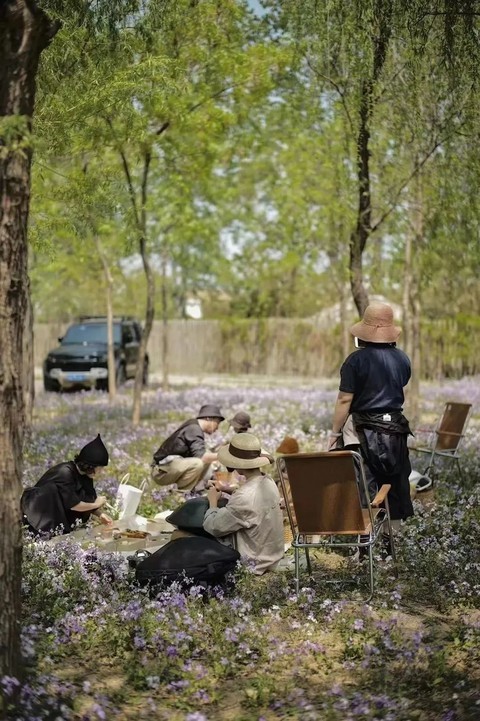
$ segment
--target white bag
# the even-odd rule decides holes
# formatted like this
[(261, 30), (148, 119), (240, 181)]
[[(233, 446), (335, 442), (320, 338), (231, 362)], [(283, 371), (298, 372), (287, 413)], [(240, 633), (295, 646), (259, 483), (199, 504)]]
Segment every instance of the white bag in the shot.
[(127, 483), (131, 474), (127, 474), (122, 479), (118, 488), (116, 500), (116, 505), (119, 510), (118, 520), (136, 515), (137, 510), (146, 484), (144, 480), (140, 488), (135, 487)]

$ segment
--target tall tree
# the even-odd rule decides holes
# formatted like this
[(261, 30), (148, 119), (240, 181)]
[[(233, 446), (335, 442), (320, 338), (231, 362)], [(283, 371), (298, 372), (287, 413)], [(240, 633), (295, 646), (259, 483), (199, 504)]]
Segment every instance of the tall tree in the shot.
[(40, 56), (60, 27), (31, 0), (8, 0), (0, 4), (0, 152), (0, 333), (2, 340), (0, 351), (0, 413), (2, 420), (0, 433), (0, 556), (0, 674), (16, 675), (19, 667), (19, 624), (21, 575), (21, 518), (19, 504), (21, 491), (22, 457), (25, 417), (22, 370), (24, 361), (23, 341), (29, 293), (27, 263), (28, 256), (27, 233), (30, 193), (30, 178), (32, 151), (30, 139), (35, 101), (35, 85)]

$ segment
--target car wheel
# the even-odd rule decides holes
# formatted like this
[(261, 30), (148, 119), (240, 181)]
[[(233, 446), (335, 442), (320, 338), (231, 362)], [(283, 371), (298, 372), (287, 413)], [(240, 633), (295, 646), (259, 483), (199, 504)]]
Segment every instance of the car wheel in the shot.
[(143, 387), (147, 387), (149, 383), (149, 364), (148, 360), (145, 360), (143, 369), (142, 382)]
[(122, 363), (122, 365), (120, 365), (117, 371), (116, 380), (117, 387), (122, 385), (125, 383), (126, 379), (126, 374), (125, 367)]
[(58, 381), (49, 377), (45, 375), (43, 377), (43, 382), (44, 390), (47, 392), (56, 392), (60, 391), (60, 387)]

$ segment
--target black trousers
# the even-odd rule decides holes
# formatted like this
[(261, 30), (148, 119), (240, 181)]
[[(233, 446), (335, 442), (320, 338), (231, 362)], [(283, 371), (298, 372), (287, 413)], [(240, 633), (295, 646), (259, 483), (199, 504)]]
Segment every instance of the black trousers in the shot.
[[(411, 470), (406, 434), (386, 433), (378, 429), (356, 429), (360, 442), (360, 447), (349, 446), (345, 449), (360, 451), (363, 461), (368, 491), (371, 502), (382, 485), (389, 484), (391, 488), (388, 497), (391, 520), (404, 520), (414, 514), (411, 498), (409, 478)], [(363, 489), (360, 483), (360, 490), (362, 497), (362, 504), (366, 506), (366, 501), (363, 497)]]

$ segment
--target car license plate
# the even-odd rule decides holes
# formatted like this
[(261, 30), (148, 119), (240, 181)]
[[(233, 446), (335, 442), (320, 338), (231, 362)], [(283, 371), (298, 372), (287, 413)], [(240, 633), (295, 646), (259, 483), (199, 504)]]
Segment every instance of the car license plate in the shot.
[(85, 373), (73, 372), (65, 374), (68, 381), (76, 382), (80, 382), (85, 381), (87, 377)]

